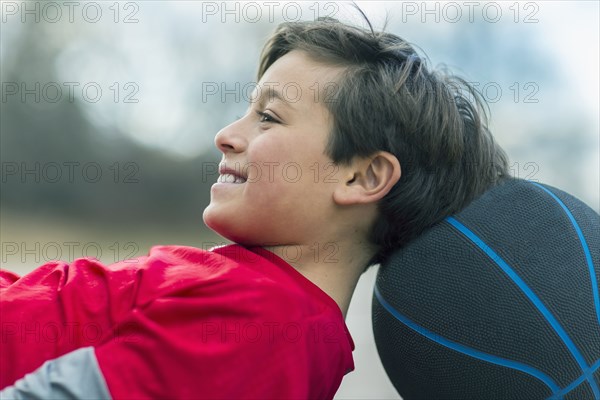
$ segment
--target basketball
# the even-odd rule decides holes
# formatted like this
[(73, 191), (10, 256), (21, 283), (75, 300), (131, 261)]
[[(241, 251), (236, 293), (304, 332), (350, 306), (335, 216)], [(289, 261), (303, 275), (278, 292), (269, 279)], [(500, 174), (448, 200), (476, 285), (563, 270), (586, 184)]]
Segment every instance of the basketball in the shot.
[(600, 217), (594, 210), (569, 194), (548, 185), (517, 179), (509, 179), (489, 190), (459, 213), (442, 221), (396, 252), (380, 267), (375, 284), (372, 311), (374, 336), (381, 361), (393, 385), (403, 399), (600, 399), (600, 304), (598, 284), (600, 280)]

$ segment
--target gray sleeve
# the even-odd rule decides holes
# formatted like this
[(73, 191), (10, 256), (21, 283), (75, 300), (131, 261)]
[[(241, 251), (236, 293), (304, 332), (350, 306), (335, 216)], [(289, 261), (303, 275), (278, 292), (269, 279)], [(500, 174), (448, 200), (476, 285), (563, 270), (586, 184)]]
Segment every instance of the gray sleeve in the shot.
[(43, 399), (111, 399), (107, 386), (96, 359), (93, 347), (84, 347), (50, 361), (46, 362), (36, 370), (15, 382), (13, 386), (6, 387), (0, 393), (0, 400)]

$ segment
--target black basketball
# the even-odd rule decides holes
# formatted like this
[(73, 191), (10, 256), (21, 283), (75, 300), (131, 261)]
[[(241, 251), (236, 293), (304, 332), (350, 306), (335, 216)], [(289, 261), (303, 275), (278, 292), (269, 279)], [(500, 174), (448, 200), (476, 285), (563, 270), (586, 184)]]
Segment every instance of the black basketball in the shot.
[(379, 270), (374, 293), (372, 314), (374, 334), (380, 358), (391, 381), (403, 399), (600, 399), (600, 251), (600, 216), (575, 197), (553, 187), (524, 180), (511, 179), (491, 189), (455, 216), (447, 218), (401, 249), (397, 250)]

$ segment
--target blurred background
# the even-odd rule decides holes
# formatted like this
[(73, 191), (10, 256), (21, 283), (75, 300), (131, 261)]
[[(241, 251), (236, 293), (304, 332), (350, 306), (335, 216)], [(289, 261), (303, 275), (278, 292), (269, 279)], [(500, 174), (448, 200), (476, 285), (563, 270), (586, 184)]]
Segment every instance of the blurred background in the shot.
[[(226, 242), (203, 226), (202, 212), (209, 201), (209, 189), (217, 178), (216, 166), (220, 157), (213, 144), (214, 134), (244, 112), (255, 80), (259, 52), (266, 38), (280, 22), (327, 16), (366, 26), (349, 2), (252, 2), (238, 3), (175, 1), (69, 2), (1, 1), (0, 72), (2, 87), (0, 110), (0, 148), (1, 168), (0, 219), (1, 267), (23, 274), (46, 261), (92, 256), (108, 263), (146, 253), (153, 244), (178, 244), (207, 248)], [(513, 175), (554, 185), (575, 195), (599, 211), (599, 3), (594, 1), (512, 2), (397, 2), (358, 2), (376, 29), (385, 28), (418, 46), (434, 66), (444, 64), (478, 87), (491, 106), (491, 130), (509, 155)], [(376, 268), (362, 277), (346, 321), (356, 343), (354, 372), (347, 375), (336, 397), (340, 399), (399, 399), (381, 367), (372, 338), (370, 314), (371, 294)]]

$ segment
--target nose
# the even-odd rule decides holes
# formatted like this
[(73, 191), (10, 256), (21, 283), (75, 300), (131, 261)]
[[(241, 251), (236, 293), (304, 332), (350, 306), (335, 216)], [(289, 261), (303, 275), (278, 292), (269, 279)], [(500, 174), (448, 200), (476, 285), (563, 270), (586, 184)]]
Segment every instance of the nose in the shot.
[(236, 121), (221, 129), (215, 137), (215, 144), (218, 149), (225, 154), (226, 153), (231, 152), (238, 153), (244, 151), (247, 145), (247, 140), (242, 133), (242, 128), (241, 123), (242, 119)]

